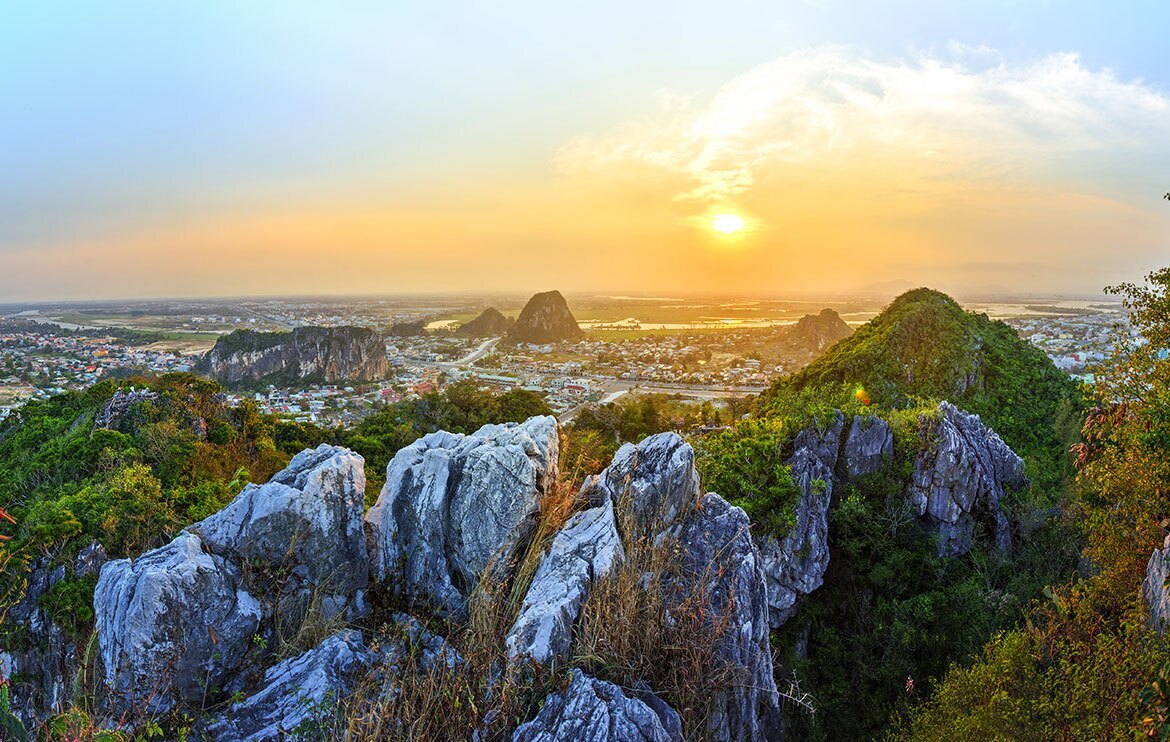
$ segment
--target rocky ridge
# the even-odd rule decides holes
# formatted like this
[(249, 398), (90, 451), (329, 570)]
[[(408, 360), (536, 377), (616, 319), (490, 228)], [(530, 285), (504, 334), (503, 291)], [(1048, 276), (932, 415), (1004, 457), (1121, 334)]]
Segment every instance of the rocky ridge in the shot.
[(388, 368), (384, 341), (381, 334), (369, 328), (343, 326), (339, 327), (299, 327), (290, 332), (271, 333), (238, 330), (219, 338), (214, 347), (200, 359), (196, 370), (229, 385), (262, 382), (266, 380), (286, 381), (315, 379), (327, 383), (342, 381), (367, 381), (385, 378)]
[[(298, 655), (277, 662), (261, 648), (279, 632), (279, 615), (304, 607), (296, 598), (309, 591), (336, 612), (360, 618), (367, 584), (386, 585), (421, 610), (424, 604), (453, 615), (465, 609), (472, 578), (495, 571), (504, 579), (515, 555), (531, 538), (531, 523), (557, 470), (558, 429), (553, 418), (537, 417), (520, 424), (488, 426), (469, 436), (435, 433), (400, 451), (388, 467), (387, 483), (377, 503), (362, 519), (362, 458), (329, 445), (302, 452), (267, 484), (247, 487), (223, 510), (185, 530), (169, 544), (131, 560), (110, 561), (102, 569), (95, 597), (98, 647), (115, 708), (164, 712), (181, 704), (194, 708), (227, 692), (243, 699), (198, 724), (198, 733), (207, 740), (279, 740), (306, 722), (307, 714), (354, 692), (363, 680), (397, 677), (405, 645), (374, 647), (358, 629), (337, 631)], [(779, 700), (772, 675), (763, 562), (751, 539), (747, 514), (711, 493), (701, 497), (693, 452), (676, 434), (662, 434), (622, 450), (607, 471), (585, 485), (580, 500), (586, 504), (550, 539), (506, 642), (514, 662), (552, 663), (567, 656), (574, 625), (591, 586), (624, 559), (623, 539), (614, 517), (617, 509), (631, 507), (633, 524), (677, 544), (681, 569), (670, 578), (670, 600), (704, 602), (739, 628), (717, 634), (716, 653), (745, 682), (721, 691), (708, 735), (713, 739), (762, 740), (779, 736)], [(592, 739), (681, 739), (679, 716), (649, 688), (633, 693), (576, 670), (565, 690), (552, 693), (537, 716), (516, 729), (514, 739), (567, 739), (570, 732)], [(434, 661), (459, 662), (457, 654), (407, 616), (398, 616), (415, 646), (424, 646)]]

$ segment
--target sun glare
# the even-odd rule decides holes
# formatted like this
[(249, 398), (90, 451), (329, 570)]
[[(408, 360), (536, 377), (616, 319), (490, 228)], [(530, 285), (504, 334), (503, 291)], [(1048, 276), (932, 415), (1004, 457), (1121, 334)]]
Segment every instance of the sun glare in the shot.
[(717, 214), (713, 217), (711, 226), (714, 230), (723, 234), (731, 234), (739, 231), (744, 228), (745, 222), (743, 218), (735, 214)]

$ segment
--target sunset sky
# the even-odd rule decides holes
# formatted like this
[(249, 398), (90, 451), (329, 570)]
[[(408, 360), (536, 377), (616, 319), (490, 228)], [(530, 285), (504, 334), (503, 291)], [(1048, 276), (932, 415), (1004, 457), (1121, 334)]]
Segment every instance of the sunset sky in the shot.
[(958, 293), (1086, 293), (1170, 263), (1170, 76), (1170, 3), (980, 2), (589, 2), (221, 2), (177, 3), (25, 3), (0, 12), (0, 301), (321, 293), (529, 290), (802, 294), (927, 284)]

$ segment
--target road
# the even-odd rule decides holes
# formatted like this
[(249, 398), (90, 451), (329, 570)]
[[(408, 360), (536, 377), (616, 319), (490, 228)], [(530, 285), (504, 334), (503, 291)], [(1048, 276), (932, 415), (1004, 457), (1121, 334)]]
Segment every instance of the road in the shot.
[(492, 352), (495, 348), (501, 338), (498, 337), (489, 339), (480, 344), (477, 348), (467, 355), (453, 362), (436, 364), (448, 368), (459, 368), (472, 365)]

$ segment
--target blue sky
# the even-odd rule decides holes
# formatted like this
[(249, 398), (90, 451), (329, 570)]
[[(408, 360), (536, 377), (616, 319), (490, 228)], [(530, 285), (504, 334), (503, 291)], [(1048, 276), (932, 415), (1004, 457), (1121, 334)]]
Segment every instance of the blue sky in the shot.
[[(0, 270), (0, 298), (83, 297), (96, 269), (114, 271), (126, 254), (106, 247), (192, 222), (211, 223), (360, 202), (367, 208), (445, 208), (437, 194), (490, 188), (538, 189), (558, 176), (557, 158), (567, 143), (658, 115), (663, 90), (704, 101), (753, 68), (804, 50), (844, 46), (854, 57), (893, 65), (925, 57), (968, 67), (1025, 66), (1059, 52), (1075, 53), (1082, 68), (1170, 95), (1170, 54), (1164, 53), (1170, 6), (1165, 3), (980, 2), (976, 3), (729, 2), (677, 2), (321, 3), (10, 3), (0, 18), (0, 255), (23, 273)], [(222, 287), (169, 279), (161, 264), (134, 284), (109, 286), (113, 294), (225, 293)], [(1098, 159), (1070, 157), (1047, 169), (1110, 182), (1127, 178), (1127, 172), (1102, 168)], [(1127, 195), (1156, 186), (1156, 173), (1134, 172)], [(450, 288), (475, 287), (475, 271), (450, 278)], [(1149, 153), (1137, 151), (1118, 156), (1149, 163)], [(1148, 244), (1131, 268), (1148, 268)], [(226, 287), (281, 294), (244, 282)], [(412, 249), (394, 242), (390, 224), (387, 251)], [(181, 249), (160, 238), (157, 250)], [(388, 280), (385, 291), (410, 289)]]

